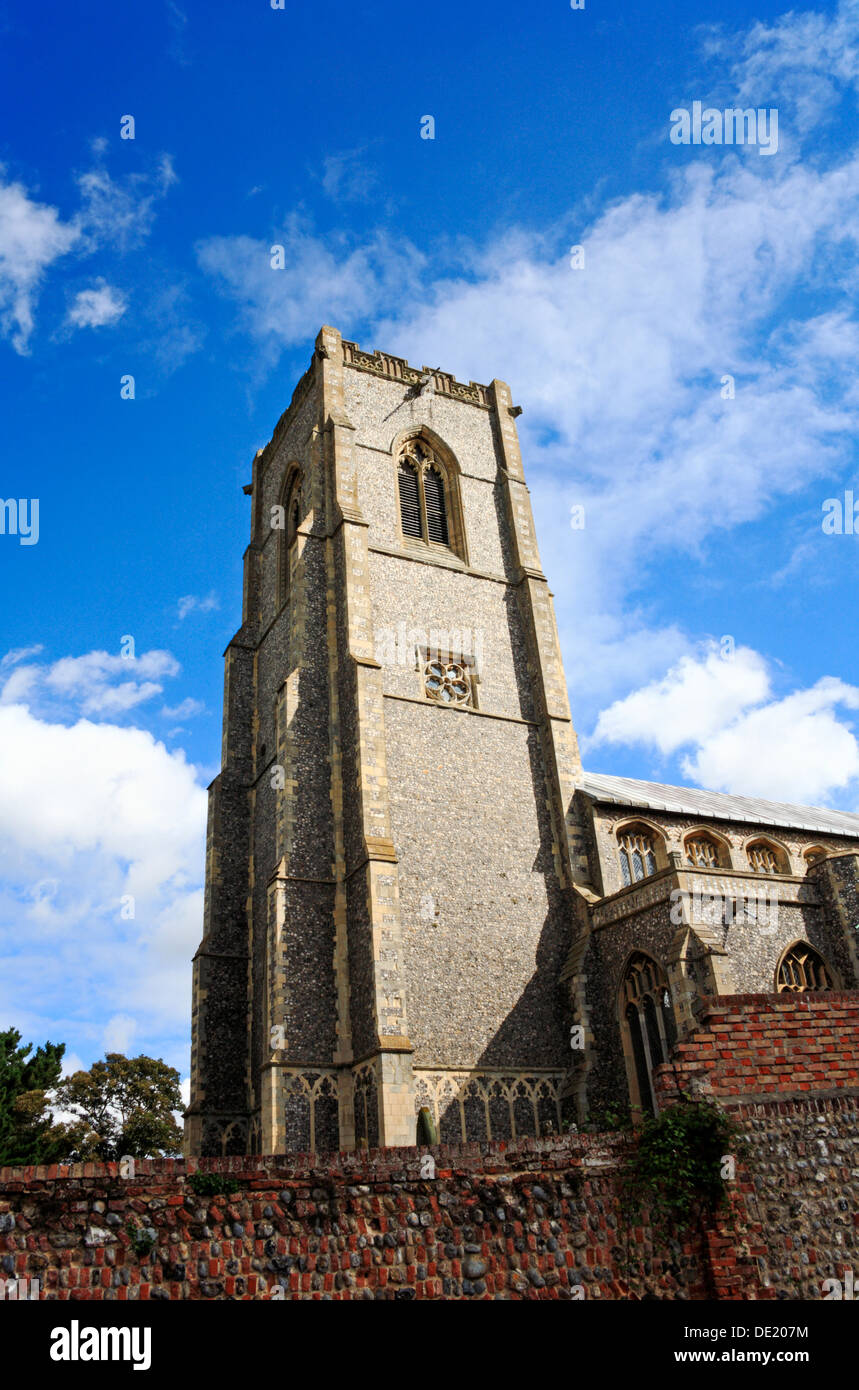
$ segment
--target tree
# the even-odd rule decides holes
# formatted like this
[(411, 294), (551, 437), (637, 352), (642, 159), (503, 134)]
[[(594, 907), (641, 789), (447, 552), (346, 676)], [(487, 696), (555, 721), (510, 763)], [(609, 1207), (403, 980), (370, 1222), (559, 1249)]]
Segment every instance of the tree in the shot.
[(171, 1112), (182, 1108), (178, 1071), (159, 1060), (143, 1055), (130, 1059), (121, 1054), (111, 1053), (86, 1071), (78, 1071), (57, 1085), (55, 1100), (57, 1106), (77, 1117), (76, 1123), (63, 1127), (69, 1151), (66, 1161), (115, 1160), (123, 1156), (148, 1157), (181, 1153), (182, 1133)]
[(60, 1077), (65, 1045), (47, 1042), (31, 1056), (33, 1045), (20, 1046), (21, 1033), (11, 1028), (0, 1033), (0, 1165), (27, 1165), (55, 1163), (61, 1159), (65, 1140), (60, 1128), (53, 1124), (47, 1093), (55, 1087)]

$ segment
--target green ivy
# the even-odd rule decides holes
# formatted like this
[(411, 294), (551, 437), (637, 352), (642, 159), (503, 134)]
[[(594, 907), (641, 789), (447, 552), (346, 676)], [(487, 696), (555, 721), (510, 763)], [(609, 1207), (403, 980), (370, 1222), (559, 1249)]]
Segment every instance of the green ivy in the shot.
[(196, 1172), (188, 1176), (186, 1180), (195, 1193), (202, 1196), (229, 1195), (233, 1194), (240, 1188), (237, 1180), (224, 1177), (216, 1173), (204, 1173)]
[(150, 1253), (157, 1241), (157, 1235), (152, 1229), (138, 1226), (130, 1219), (125, 1226), (130, 1239), (132, 1247), (138, 1256), (144, 1257)]
[(589, 1111), (582, 1128), (588, 1132), (616, 1132), (630, 1129), (632, 1125), (630, 1108), (628, 1103), (616, 1101), (595, 1107)]
[(666, 1109), (656, 1118), (648, 1117), (643, 1124), (624, 1169), (625, 1205), (629, 1215), (637, 1215), (647, 1206), (652, 1218), (669, 1217), (679, 1226), (687, 1225), (693, 1218), (713, 1214), (726, 1200), (726, 1180), (722, 1175), (723, 1159), (727, 1154), (737, 1160), (743, 1148), (739, 1130), (719, 1107), (708, 1101), (694, 1101), (687, 1097), (683, 1101)]

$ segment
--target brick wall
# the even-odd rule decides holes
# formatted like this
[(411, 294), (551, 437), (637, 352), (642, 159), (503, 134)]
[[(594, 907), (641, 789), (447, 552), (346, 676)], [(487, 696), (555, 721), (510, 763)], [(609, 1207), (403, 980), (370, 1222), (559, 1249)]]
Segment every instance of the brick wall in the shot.
[(842, 1278), (846, 1269), (859, 1271), (859, 991), (812, 994), (751, 994), (705, 999), (699, 1029), (675, 1049), (674, 1061), (656, 1070), (655, 1083), (662, 1107), (678, 1098), (678, 1090), (717, 1100), (738, 1122), (748, 1149), (740, 1172), (743, 1178), (741, 1225), (764, 1234), (757, 1258), (760, 1277), (766, 1290), (779, 1298), (818, 1299), (824, 1279)]
[[(664, 1105), (678, 1099), (677, 1083), (726, 1104), (739, 1124), (746, 1146), (729, 1189), (730, 1203), (708, 1228), (673, 1236), (665, 1223), (629, 1225), (620, 1207), (625, 1141), (616, 1135), (582, 1135), (418, 1149), (400, 1148), (331, 1155), (293, 1154), (280, 1157), (137, 1161), (134, 1178), (120, 1176), (118, 1164), (0, 1170), (0, 1278), (39, 1279), (46, 1297), (64, 1299), (249, 1299), (270, 1297), (276, 1285), (286, 1299), (809, 1299), (820, 1299), (824, 1280), (859, 1271), (859, 1079), (859, 994), (813, 996), (736, 996), (706, 1001), (700, 1029), (678, 1048), (676, 1065), (659, 1069), (658, 1084)], [(234, 1194), (197, 1197), (187, 1179), (196, 1171), (220, 1174), (239, 1183)], [(152, 1249), (136, 1254), (127, 1225), (152, 1232)], [(435, 1176), (425, 1174), (428, 1154), (434, 1158)]]
[[(51, 1299), (266, 1299), (278, 1283), (287, 1299), (535, 1299), (704, 1298), (713, 1295), (715, 1277), (727, 1296), (758, 1296), (754, 1254), (734, 1256), (714, 1273), (710, 1245), (694, 1233), (674, 1241), (646, 1226), (625, 1228), (620, 1217), (616, 1173), (621, 1143), (618, 1139), (571, 1136), (541, 1140), (437, 1147), (435, 1179), (420, 1176), (427, 1151), (399, 1149), (349, 1155), (138, 1162), (134, 1179), (120, 1178), (117, 1165), (82, 1165), (74, 1169), (0, 1169), (0, 1278), (38, 1278)], [(230, 1196), (197, 1197), (185, 1179), (196, 1168), (236, 1178), (240, 1189)], [(156, 1234), (151, 1253), (136, 1255), (126, 1228), (129, 1221)]]
[(804, 1097), (826, 1098), (859, 1093), (859, 991), (813, 994), (747, 994), (705, 999), (699, 1029), (676, 1047), (673, 1061), (655, 1071), (655, 1084), (661, 1103), (668, 1103), (678, 1088), (701, 1090), (729, 1108), (751, 1102)]

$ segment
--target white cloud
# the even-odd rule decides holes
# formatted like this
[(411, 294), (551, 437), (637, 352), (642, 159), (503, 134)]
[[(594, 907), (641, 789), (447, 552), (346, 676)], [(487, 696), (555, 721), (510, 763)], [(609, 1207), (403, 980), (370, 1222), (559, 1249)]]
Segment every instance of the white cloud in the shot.
[(193, 717), (205, 711), (205, 705), (203, 701), (188, 697), (175, 706), (164, 706), (160, 712), (163, 717), (173, 719), (185, 719)]
[(848, 787), (859, 775), (859, 748), (850, 723), (838, 718), (838, 708), (859, 709), (859, 689), (827, 676), (807, 690), (798, 691), (781, 700), (747, 712), (732, 725), (705, 738), (695, 754), (683, 761), (684, 775), (714, 789), (755, 794), (771, 799), (805, 803), (830, 802), (833, 793)]
[(607, 743), (650, 746), (667, 756), (683, 748), (692, 749), (680, 761), (685, 778), (716, 790), (799, 803), (829, 803), (835, 793), (845, 791), (859, 775), (859, 745), (844, 711), (859, 709), (859, 689), (827, 676), (811, 687), (774, 700), (771, 674), (761, 654), (741, 647), (726, 659), (713, 644), (697, 657), (684, 656), (665, 676), (618, 701), (601, 714), (590, 747)]
[[(24, 662), (25, 656), (42, 651), (41, 645), (8, 653), (0, 663), (0, 677), (6, 669), (8, 674), (0, 687), (0, 706), (26, 702), (37, 712), (54, 716), (67, 716), (80, 713), (91, 716), (120, 715), (163, 693), (163, 682), (178, 675), (181, 669), (177, 660), (167, 651), (151, 650), (130, 658), (102, 651), (93, 651), (78, 657), (63, 657), (51, 663)], [(186, 715), (197, 711), (197, 702), (189, 698), (178, 707)]]
[(109, 1019), (104, 1030), (103, 1044), (105, 1053), (117, 1052), (129, 1056), (132, 1040), (138, 1028), (137, 1021), (127, 1014), (117, 1014)]
[[(72, 251), (84, 256), (111, 244), (124, 251), (140, 244), (150, 233), (158, 203), (177, 180), (169, 155), (162, 155), (154, 173), (133, 173), (116, 182), (101, 165), (77, 177), (82, 205), (69, 220), (63, 221), (58, 208), (36, 201), (21, 182), (6, 182), (0, 165), (0, 332), (19, 354), (27, 354), (34, 329), (34, 310), (46, 272), (58, 259)], [(65, 321), (72, 327), (95, 327), (116, 322), (126, 307), (121, 293), (102, 282), (77, 294)], [(188, 328), (180, 355), (186, 355), (198, 344), (194, 329)], [(97, 140), (92, 147), (97, 157), (103, 152)]]
[(79, 239), (79, 229), (74, 225), (62, 222), (57, 209), (34, 201), (21, 183), (4, 183), (0, 165), (0, 331), (4, 337), (9, 337), (16, 352), (26, 355), (34, 326), (34, 310), (45, 271), (58, 259), (68, 253)]
[(589, 744), (610, 743), (641, 743), (654, 746), (663, 754), (669, 754), (690, 743), (702, 743), (750, 707), (766, 699), (770, 691), (770, 680), (765, 661), (757, 652), (742, 646), (724, 657), (720, 648), (712, 645), (702, 657), (684, 656), (663, 678), (635, 691), (602, 712)]
[(376, 194), (379, 186), (378, 174), (364, 160), (365, 146), (329, 155), (323, 161), (322, 185), (326, 194), (335, 201), (367, 201)]
[(219, 606), (219, 598), (214, 592), (210, 592), (207, 596), (201, 597), (194, 595), (185, 595), (178, 600), (177, 609), (178, 618), (181, 622), (190, 614), (194, 612), (202, 613), (217, 610)]
[(782, 117), (788, 112), (798, 133), (804, 136), (832, 114), (842, 96), (845, 87), (855, 86), (859, 77), (859, 7), (854, 0), (841, 0), (834, 15), (814, 11), (802, 14), (791, 11), (770, 23), (756, 22), (744, 33), (728, 33), (718, 27), (711, 30), (705, 46), (709, 55), (728, 65), (724, 80), (733, 105), (767, 106), (776, 92), (782, 104)]
[(0, 706), (0, 740), (3, 750), (0, 785), (0, 837), (23, 850), (67, 863), (72, 852), (100, 850), (129, 864), (124, 876), (130, 891), (156, 891), (158, 885), (175, 874), (186, 872), (185, 854), (196, 841), (205, 795), (196, 785), (194, 773), (181, 754), (170, 753), (145, 730), (81, 721), (70, 727), (37, 719), (25, 707)]
[[(273, 362), (285, 346), (300, 342), (326, 322), (347, 325), (411, 296), (417, 289), (417, 275), (423, 259), (409, 242), (380, 231), (358, 246), (350, 245), (345, 237), (317, 238), (296, 215), (267, 242), (244, 236), (208, 238), (196, 246), (199, 263), (227, 296), (237, 301), (246, 330), (266, 346), (268, 359)], [(272, 269), (271, 246), (283, 246), (285, 257), (284, 269)]]
[(113, 324), (124, 314), (126, 306), (124, 298), (118, 290), (101, 281), (97, 286), (78, 292), (68, 311), (67, 320), (73, 327), (98, 327)]
[(9, 650), (0, 660), (0, 670), (15, 665), (32, 656), (40, 654), (44, 648), (42, 643), (33, 645)]
[(179, 674), (179, 663), (168, 651), (152, 650), (131, 658), (100, 651), (93, 651), (82, 656), (61, 658), (46, 668), (43, 677), (43, 686), (54, 695), (75, 702), (84, 714), (113, 713), (128, 710), (162, 692), (161, 679)]
[(40, 668), (35, 665), (22, 665), (15, 668), (5, 681), (0, 692), (0, 703), (17, 703), (30, 696), (36, 687), (40, 678)]
[(6, 902), (0, 904), (0, 939), (5, 963), (0, 986), (0, 1010), (49, 1020), (49, 1035), (89, 1036), (95, 1052), (105, 1047), (146, 1049), (147, 1038), (157, 1038), (161, 1054), (165, 1032), (185, 1038), (190, 997), (190, 958), (202, 932), (202, 878), (205, 842), (206, 792), (181, 752), (171, 752), (144, 730), (82, 720), (70, 727), (37, 718), (22, 706), (0, 706), (0, 871)]

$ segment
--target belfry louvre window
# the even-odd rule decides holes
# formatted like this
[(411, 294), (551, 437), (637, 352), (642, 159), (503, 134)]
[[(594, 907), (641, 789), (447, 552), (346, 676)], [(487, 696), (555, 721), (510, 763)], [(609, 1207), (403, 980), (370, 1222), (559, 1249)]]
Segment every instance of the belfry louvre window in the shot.
[(399, 496), (402, 530), (404, 535), (418, 538), (422, 538), (421, 513), (418, 474), (416, 467), (412, 464), (401, 460), (398, 471)]
[(448, 500), (444, 472), (429, 445), (422, 439), (407, 440), (402, 449), (398, 465), (398, 486), (402, 535), (445, 547), (450, 547), (450, 529)]
[(747, 851), (748, 861), (751, 869), (757, 873), (776, 874), (781, 872), (781, 868), (778, 855), (772, 846), (764, 842), (759, 842), (749, 846)]
[(834, 984), (825, 963), (819, 953), (805, 942), (799, 942), (788, 950), (780, 963), (777, 973), (776, 986), (778, 992), (795, 992), (824, 991), (834, 989)]
[(622, 833), (619, 838), (620, 865), (624, 885), (628, 885), (655, 873), (657, 867), (653, 842), (646, 830), (633, 828)]
[(448, 544), (448, 531), (443, 480), (435, 469), (431, 467), (424, 472), (424, 488), (425, 494), (428, 536), (429, 540), (446, 545)]
[(707, 835), (692, 837), (686, 841), (686, 850), (689, 863), (695, 867), (706, 868), (714, 868), (720, 865), (719, 849), (716, 843)]

